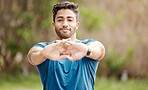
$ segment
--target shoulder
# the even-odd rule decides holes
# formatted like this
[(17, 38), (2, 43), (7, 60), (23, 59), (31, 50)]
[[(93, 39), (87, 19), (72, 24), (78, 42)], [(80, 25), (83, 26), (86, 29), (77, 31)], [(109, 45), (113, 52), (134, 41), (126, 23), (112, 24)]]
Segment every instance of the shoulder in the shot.
[(43, 48), (48, 45), (52, 43), (53, 42), (41, 42), (37, 44), (32, 47), (42, 47)]
[(83, 41), (82, 39), (82, 43), (86, 44), (90, 42), (94, 42), (98, 40), (90, 39), (84, 39)]

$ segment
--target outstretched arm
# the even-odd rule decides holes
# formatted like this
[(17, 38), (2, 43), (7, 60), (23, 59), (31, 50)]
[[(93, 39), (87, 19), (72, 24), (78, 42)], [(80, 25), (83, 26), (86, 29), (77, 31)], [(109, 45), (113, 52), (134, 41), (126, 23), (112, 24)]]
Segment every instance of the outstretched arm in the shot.
[(91, 42), (86, 45), (90, 48), (90, 50), (91, 52), (89, 56), (86, 57), (88, 57), (95, 60), (100, 60), (104, 57), (105, 53), (105, 48), (102, 43), (101, 43), (97, 41), (93, 42)]
[(65, 49), (63, 44), (65, 42), (58, 42), (60, 43), (55, 43), (45, 46), (44, 48), (40, 47), (35, 47), (31, 48), (28, 54), (28, 58), (29, 62), (33, 65), (38, 65), (45, 61), (47, 59), (54, 60), (52, 61), (57, 61), (61, 59), (66, 58), (66, 54), (64, 53)]
[(105, 49), (103, 45), (99, 42), (98, 41), (92, 42), (87, 43), (87, 45), (82, 43), (76, 43), (69, 41), (66, 42), (68, 46), (67, 51), (67, 53), (71, 56), (67, 56), (68, 60), (69, 60), (73, 61), (78, 60), (84, 57), (84, 55), (85, 57), (88, 51), (89, 48), (91, 52), (90, 51), (90, 55), (86, 56), (88, 57), (95, 60), (100, 60), (104, 57), (105, 53)]
[(62, 60), (60, 59), (67, 58), (69, 60), (73, 61), (78, 60), (84, 57), (84, 55), (85, 57), (88, 50), (89, 47), (90, 51), (91, 51), (89, 56), (86, 57), (88, 57), (95, 60), (100, 60), (104, 57), (105, 53), (105, 49), (103, 45), (101, 45), (103, 44), (97, 41), (88, 43), (86, 44), (88, 45), (81, 43), (76, 43), (66, 40), (60, 40), (58, 41), (56, 42), (58, 43), (55, 43), (48, 45), (45, 47), (44, 48), (40, 47), (35, 47), (31, 48), (28, 54), (28, 59), (32, 65), (38, 65), (45, 61), (47, 59), (49, 59), (55, 61)]
[(32, 65), (36, 65), (40, 64), (47, 59), (46, 58), (44, 55), (42, 55), (43, 48), (41, 47), (32, 47), (28, 53), (28, 57), (27, 55), (29, 61)]

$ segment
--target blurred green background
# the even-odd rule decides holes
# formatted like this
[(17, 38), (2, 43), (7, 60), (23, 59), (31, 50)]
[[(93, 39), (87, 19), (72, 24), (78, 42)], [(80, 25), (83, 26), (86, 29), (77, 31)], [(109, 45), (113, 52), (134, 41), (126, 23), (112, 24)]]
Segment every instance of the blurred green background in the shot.
[[(79, 17), (80, 26), (77, 32), (77, 38), (82, 40), (83, 39), (95, 39), (103, 43), (106, 49), (106, 54), (104, 58), (100, 61), (97, 73), (95, 85), (95, 90), (148, 90), (148, 27), (148, 0), (68, 0), (73, 2), (78, 3), (80, 11), (80, 19)], [(30, 64), (27, 59), (27, 54), (30, 48), (34, 45), (40, 42), (50, 42), (56, 39), (55, 37), (55, 33), (52, 26), (52, 11), (53, 5), (64, 0), (0, 0), (0, 90), (41, 90), (42, 86), (36, 67)]]

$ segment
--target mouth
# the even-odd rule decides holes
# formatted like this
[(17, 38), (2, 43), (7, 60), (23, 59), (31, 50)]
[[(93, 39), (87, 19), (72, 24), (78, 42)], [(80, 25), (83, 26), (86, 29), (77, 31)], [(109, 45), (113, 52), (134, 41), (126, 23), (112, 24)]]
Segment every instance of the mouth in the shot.
[(71, 30), (68, 28), (60, 28), (60, 30)]
[(59, 30), (68, 31), (66, 30), (70, 31), (71, 29), (66, 28), (62, 28)]

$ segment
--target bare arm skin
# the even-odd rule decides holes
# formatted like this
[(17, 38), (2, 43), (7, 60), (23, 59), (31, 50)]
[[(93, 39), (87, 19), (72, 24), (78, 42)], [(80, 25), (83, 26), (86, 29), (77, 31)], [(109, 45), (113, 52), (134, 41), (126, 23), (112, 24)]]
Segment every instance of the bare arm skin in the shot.
[(85, 57), (88, 50), (88, 46), (90, 48), (91, 52), (89, 56), (86, 57), (88, 57), (95, 60), (100, 60), (104, 57), (105, 53), (105, 49), (103, 45), (99, 42), (98, 41), (92, 42), (91, 42), (86, 45), (82, 43), (75, 43), (71, 41), (61, 40), (60, 40), (56, 43), (55, 43), (48, 45), (45, 47), (44, 48), (40, 47), (35, 47), (31, 48), (28, 54), (28, 58), (29, 62), (33, 65), (38, 65), (45, 61), (47, 59), (49, 59), (55, 61), (62, 60), (60, 59), (66, 58), (71, 61), (75, 61), (80, 59), (84, 57), (84, 55)]
[(89, 56), (88, 57), (95, 60), (100, 60), (104, 57), (105, 53), (105, 48), (102, 43), (101, 43), (97, 41), (93, 42), (91, 42), (86, 45), (90, 48), (91, 52)]
[(89, 56), (86, 57), (88, 57), (95, 60), (100, 60), (104, 57), (105, 53), (105, 49), (103, 45), (101, 45), (103, 44), (97, 41), (88, 43), (86, 44), (88, 45), (86, 45), (82, 43), (75, 43), (70, 41), (66, 41), (66, 42), (68, 45), (69, 43), (68, 48), (66, 53), (69, 53), (67, 54), (72, 56), (67, 56), (67, 59), (73, 61), (78, 60), (84, 57), (84, 55), (85, 57), (88, 50), (88, 46), (90, 48), (91, 52)]
[(65, 51), (65, 48), (63, 48), (64, 44), (63, 46), (64, 42), (58, 42), (60, 43), (55, 43), (45, 46), (44, 48), (40, 47), (35, 47), (31, 48), (28, 54), (28, 58), (29, 62), (33, 65), (38, 65), (45, 61), (47, 59), (48, 59), (52, 60), (57, 61), (63, 58), (67, 58), (65, 57), (67, 56), (62, 53)]
[(27, 55), (29, 61), (32, 65), (36, 65), (40, 64), (46, 60), (46, 57), (42, 55), (43, 48), (41, 47), (32, 47), (28, 53), (28, 57)]

